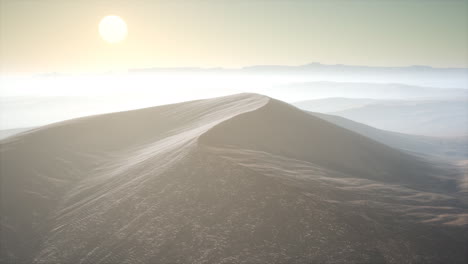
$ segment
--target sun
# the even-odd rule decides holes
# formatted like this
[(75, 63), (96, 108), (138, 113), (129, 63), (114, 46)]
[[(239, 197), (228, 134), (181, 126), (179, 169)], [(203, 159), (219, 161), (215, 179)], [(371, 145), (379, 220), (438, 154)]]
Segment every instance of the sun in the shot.
[(128, 33), (127, 29), (127, 25), (123, 19), (118, 16), (111, 15), (105, 17), (100, 21), (99, 26), (99, 33), (102, 38), (106, 41), (110, 43), (117, 43), (123, 41), (126, 37)]

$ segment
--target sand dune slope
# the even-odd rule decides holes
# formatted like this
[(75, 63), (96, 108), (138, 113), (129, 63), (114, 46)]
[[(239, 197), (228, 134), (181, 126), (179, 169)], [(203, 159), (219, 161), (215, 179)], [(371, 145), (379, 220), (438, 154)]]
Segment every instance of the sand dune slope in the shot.
[(468, 137), (446, 138), (424, 136), (412, 135), (378, 129), (370, 126), (337, 116), (312, 112), (309, 113), (313, 115), (332, 123), (387, 145), (407, 152), (414, 155), (422, 155), (428, 158), (434, 158), (443, 159), (451, 161), (458, 161), (468, 159)]
[(238, 95), (71, 120), (36, 129), (1, 142), (1, 262), (10, 263), (309, 263), (409, 263), (413, 262), (454, 263), (465, 261), (463, 229), (467, 219), (466, 206), (459, 197), (456, 170), (408, 155), (315, 117), (289, 105), (260, 95)]
[(432, 100), (410, 101), (378, 102), (362, 106), (329, 113), (330, 114), (340, 116), (357, 122), (366, 124), (380, 129), (409, 134), (443, 137), (464, 137), (468, 136), (468, 122), (466, 114), (468, 111), (468, 101), (466, 95), (449, 100)]

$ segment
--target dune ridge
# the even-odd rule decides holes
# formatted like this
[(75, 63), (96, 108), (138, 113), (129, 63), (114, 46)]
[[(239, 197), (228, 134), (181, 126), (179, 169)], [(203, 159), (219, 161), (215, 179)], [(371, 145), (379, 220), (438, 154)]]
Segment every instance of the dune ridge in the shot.
[(364, 263), (443, 262), (462, 263), (464, 259), (463, 237), (460, 231), (466, 223), (466, 205), (459, 198), (456, 183), (457, 171), (406, 154), (320, 119), (289, 105), (260, 95), (242, 94), (231, 96), (76, 119), (47, 126), (1, 141), (0, 152), (2, 164), (1, 221), (2, 232), (0, 261), (7, 263), (261, 263), (269, 262), (290, 263), (332, 263), (355, 262)]

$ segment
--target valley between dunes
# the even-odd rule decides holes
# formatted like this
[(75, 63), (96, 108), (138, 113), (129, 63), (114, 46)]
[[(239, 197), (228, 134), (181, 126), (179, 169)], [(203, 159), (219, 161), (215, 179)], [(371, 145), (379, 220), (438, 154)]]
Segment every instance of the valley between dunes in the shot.
[(449, 164), (413, 155), (334, 124), (285, 103), (258, 94), (241, 94), (69, 120), (27, 131), (0, 141), (1, 181), (1, 263), (427, 263), (466, 263), (466, 227), (468, 223), (468, 205), (462, 185), (463, 175), (460, 169)]

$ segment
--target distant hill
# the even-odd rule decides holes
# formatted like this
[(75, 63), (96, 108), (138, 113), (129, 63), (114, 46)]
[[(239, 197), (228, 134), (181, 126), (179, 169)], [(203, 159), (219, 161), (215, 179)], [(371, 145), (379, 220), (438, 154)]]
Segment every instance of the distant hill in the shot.
[(468, 159), (468, 137), (448, 138), (443, 138), (423, 136), (412, 135), (388, 131), (378, 129), (337, 116), (330, 115), (319, 113), (310, 113), (313, 115), (339, 126), (350, 130), (397, 149), (403, 150), (416, 155), (423, 155), (430, 158), (439, 158), (457, 161), (458, 160), (464, 160)]
[(302, 108), (301, 109), (313, 112), (325, 113), (341, 111), (365, 106), (371, 104), (385, 102), (384, 100), (364, 98), (338, 98), (332, 97), (334, 98), (328, 98), (311, 100), (301, 101), (293, 103), (296, 107)]
[(294, 104), (304, 110), (326, 113), (342, 117), (380, 129), (408, 134), (443, 137), (464, 137), (468, 136), (468, 99), (461, 97), (456, 99), (406, 100), (386, 100), (364, 99), (334, 98), (304, 101)]
[(468, 136), (468, 120), (467, 116), (468, 110), (468, 100), (450, 100), (446, 101), (418, 101), (370, 104), (362, 107), (333, 112), (331, 114), (340, 116), (361, 123), (367, 124), (380, 129), (410, 134), (445, 137), (463, 137)]

